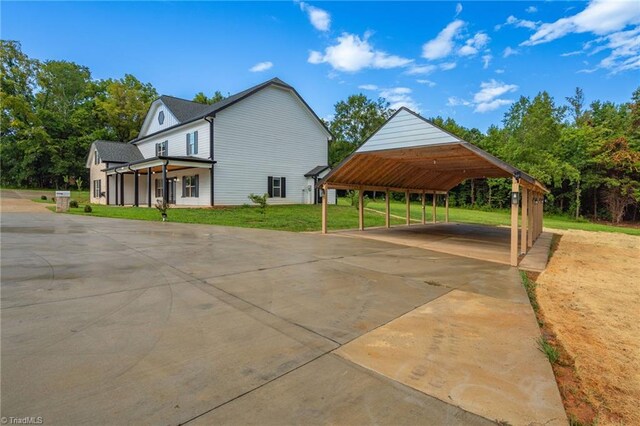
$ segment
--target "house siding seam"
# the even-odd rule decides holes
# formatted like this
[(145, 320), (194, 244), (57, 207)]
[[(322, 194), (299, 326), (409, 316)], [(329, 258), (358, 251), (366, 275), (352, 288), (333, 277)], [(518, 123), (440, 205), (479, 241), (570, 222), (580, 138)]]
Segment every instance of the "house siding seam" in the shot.
[(269, 204), (309, 203), (308, 181), (304, 174), (318, 165), (328, 164), (327, 143), (327, 134), (293, 93), (288, 90), (270, 86), (234, 105), (217, 113), (214, 121), (215, 145), (215, 199), (217, 205), (240, 205), (248, 202), (247, 196), (251, 193), (261, 194), (267, 192), (268, 176), (281, 176), (287, 179), (286, 198), (269, 198)]

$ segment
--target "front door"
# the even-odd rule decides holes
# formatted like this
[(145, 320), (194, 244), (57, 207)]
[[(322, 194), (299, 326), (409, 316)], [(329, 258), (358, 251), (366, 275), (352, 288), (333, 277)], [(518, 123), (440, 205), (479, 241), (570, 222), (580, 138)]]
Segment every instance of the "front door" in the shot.
[(167, 203), (170, 204), (175, 204), (176, 202), (176, 183), (177, 179), (175, 178), (170, 178), (168, 179), (167, 180)]

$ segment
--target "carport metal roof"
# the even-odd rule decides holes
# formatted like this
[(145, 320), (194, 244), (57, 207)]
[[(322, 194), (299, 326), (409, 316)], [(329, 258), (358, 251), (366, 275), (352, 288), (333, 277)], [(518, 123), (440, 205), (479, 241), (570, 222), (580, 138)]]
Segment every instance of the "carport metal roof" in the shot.
[(472, 178), (501, 178), (516, 177), (523, 186), (542, 192), (547, 192), (546, 188), (533, 177), (473, 145), (440, 128), (409, 109), (402, 107), (380, 128), (364, 142), (362, 146), (331, 171), (320, 183), (335, 188), (356, 188), (422, 191), (445, 193), (465, 180)]

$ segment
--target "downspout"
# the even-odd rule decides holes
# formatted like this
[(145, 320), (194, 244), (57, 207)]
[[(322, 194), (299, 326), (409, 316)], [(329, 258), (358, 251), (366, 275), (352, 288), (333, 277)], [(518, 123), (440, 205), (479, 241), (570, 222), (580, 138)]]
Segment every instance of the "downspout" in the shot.
[[(210, 154), (209, 159), (213, 161), (214, 159), (214, 121), (215, 115), (212, 117), (205, 117), (205, 120), (209, 122), (210, 132), (210, 144), (209, 148), (210, 150)], [(210, 173), (210, 205), (212, 208), (215, 204), (214, 199), (214, 164), (211, 164)]]

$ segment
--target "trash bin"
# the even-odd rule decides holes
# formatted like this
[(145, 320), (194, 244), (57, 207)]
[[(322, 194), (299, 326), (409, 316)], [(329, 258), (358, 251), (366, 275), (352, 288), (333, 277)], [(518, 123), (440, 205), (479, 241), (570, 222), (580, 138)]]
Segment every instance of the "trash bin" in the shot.
[(56, 191), (55, 195), (56, 201), (56, 212), (66, 212), (69, 210), (70, 196), (70, 191)]

